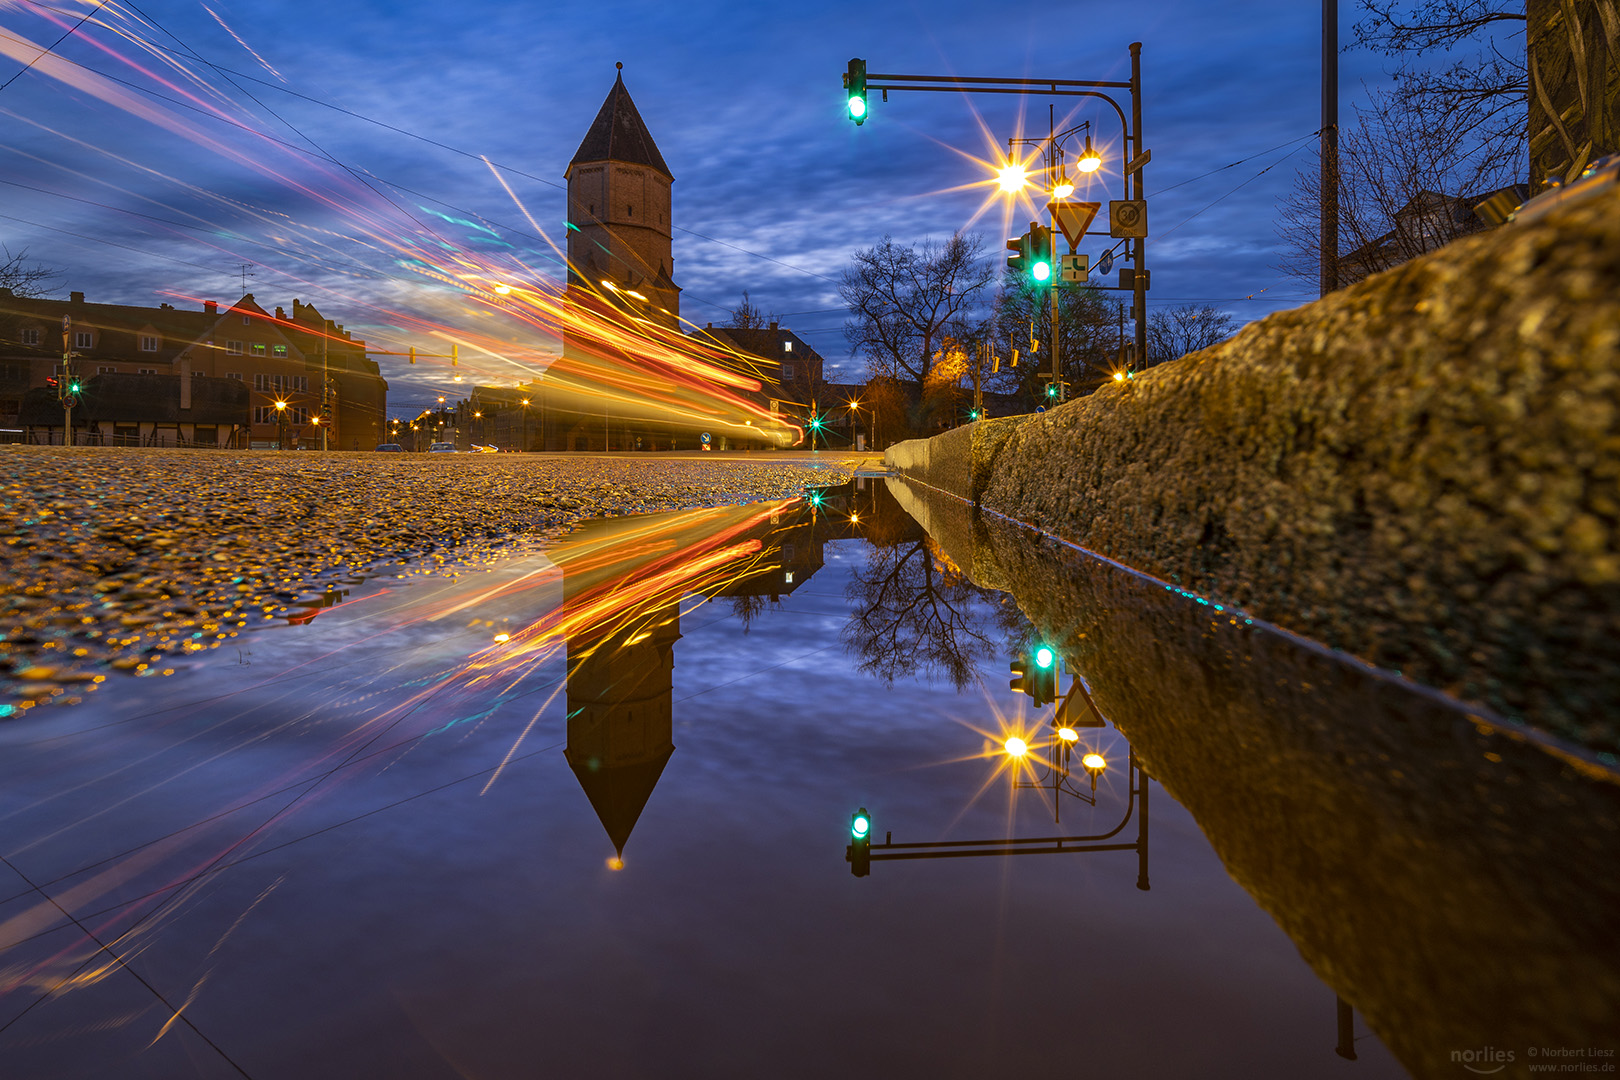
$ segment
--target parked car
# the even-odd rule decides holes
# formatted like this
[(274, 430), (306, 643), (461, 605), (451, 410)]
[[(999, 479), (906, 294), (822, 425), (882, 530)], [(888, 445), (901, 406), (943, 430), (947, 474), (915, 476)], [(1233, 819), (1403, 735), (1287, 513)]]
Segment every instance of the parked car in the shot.
[(380, 444), (375, 448), (376, 452), (404, 453), (404, 449), (401, 444), (393, 443)]
[(428, 453), (456, 453), (455, 444), (447, 442), (437, 442), (430, 445)]

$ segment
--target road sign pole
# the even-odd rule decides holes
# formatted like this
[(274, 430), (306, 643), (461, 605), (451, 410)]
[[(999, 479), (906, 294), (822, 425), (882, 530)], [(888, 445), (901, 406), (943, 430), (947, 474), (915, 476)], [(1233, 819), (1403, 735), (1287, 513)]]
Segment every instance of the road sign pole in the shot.
[(71, 390), (71, 360), (72, 356), (70, 336), (71, 330), (71, 316), (63, 315), (63, 354), (62, 373), (58, 383), (59, 400), (64, 404), (65, 420), (64, 444), (71, 447), (74, 443), (72, 415), (73, 411), (74, 397)]

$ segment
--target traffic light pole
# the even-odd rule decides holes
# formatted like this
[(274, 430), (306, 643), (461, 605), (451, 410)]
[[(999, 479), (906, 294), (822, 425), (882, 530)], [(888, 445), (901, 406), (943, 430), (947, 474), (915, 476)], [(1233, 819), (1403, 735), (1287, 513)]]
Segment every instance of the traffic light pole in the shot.
[[(866, 93), (878, 90), (886, 102), (889, 90), (902, 90), (959, 93), (993, 93), (1032, 96), (1076, 96), (1098, 98), (1112, 106), (1122, 129), (1122, 139), (1130, 154), (1123, 163), (1122, 188), (1126, 200), (1143, 201), (1143, 170), (1150, 157), (1142, 142), (1140, 42), (1130, 43), (1131, 76), (1128, 82), (1013, 78), (991, 78), (867, 73), (864, 59), (850, 61), (850, 74), (859, 73), (860, 116), (850, 115), (860, 124), (867, 118)], [(1147, 285), (1144, 238), (1138, 237), (1127, 241), (1133, 270), (1131, 286), (1093, 286), (1102, 290), (1132, 292), (1137, 362), (1145, 363), (1147, 334), (1145, 296)], [(1130, 91), (1130, 118), (1117, 100), (1105, 91), (1116, 89)], [(1054, 375), (1057, 371), (1056, 296), (1053, 300)], [(848, 73), (844, 82), (852, 97), (856, 93)], [(1114, 236), (1112, 231), (1096, 234)]]
[[(971, 840), (895, 843), (887, 832), (883, 844), (871, 843), (871, 817), (863, 808), (851, 821), (859, 824), (859, 831), (852, 827), (852, 841), (846, 849), (846, 858), (855, 876), (868, 876), (871, 863), (886, 861), (1116, 851), (1135, 851), (1138, 856), (1138, 875), (1136, 886), (1140, 891), (1150, 891), (1148, 792), (1150, 779), (1137, 762), (1133, 751), (1129, 759), (1128, 796), (1124, 815), (1112, 829), (1100, 834)], [(1110, 842), (1124, 830), (1134, 816), (1138, 822), (1137, 839), (1133, 842)]]
[(64, 405), (65, 419), (64, 444), (71, 447), (74, 443), (72, 416), (75, 396), (72, 390), (71, 360), (73, 355), (71, 349), (71, 316), (63, 315), (63, 352), (62, 373), (58, 381), (58, 389), (59, 401)]

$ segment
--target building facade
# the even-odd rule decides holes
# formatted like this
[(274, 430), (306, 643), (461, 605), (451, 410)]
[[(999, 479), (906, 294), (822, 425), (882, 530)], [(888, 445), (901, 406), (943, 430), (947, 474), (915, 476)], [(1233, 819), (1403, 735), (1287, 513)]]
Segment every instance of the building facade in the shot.
[[(0, 428), (24, 442), (63, 442), (65, 417), (56, 397), (56, 383), (69, 369), (84, 387), (74, 412), (75, 442), (108, 445), (321, 447), (323, 431), (329, 449), (367, 449), (384, 440), (387, 385), (364, 346), (309, 305), (294, 301), (291, 320), (280, 307), (271, 316), (248, 294), (224, 312), (212, 301), (196, 312), (165, 303), (152, 307), (90, 303), (77, 291), (67, 301), (18, 297), (0, 289)], [(214, 380), (240, 382), (246, 396), (208, 385)]]

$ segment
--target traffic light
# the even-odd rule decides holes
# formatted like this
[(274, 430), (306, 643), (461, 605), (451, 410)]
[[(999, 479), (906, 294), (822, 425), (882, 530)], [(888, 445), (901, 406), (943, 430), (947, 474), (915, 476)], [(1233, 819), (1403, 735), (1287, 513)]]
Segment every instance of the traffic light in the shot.
[(72, 377), (68, 384), (68, 392), (71, 394), (77, 394), (81, 392), (81, 381), (76, 377)]
[(1025, 271), (1028, 253), (1029, 234), (1006, 240), (1006, 248), (1013, 253), (1007, 257), (1007, 267), (1021, 274)]
[(867, 115), (866, 85), (867, 81), (866, 62), (862, 59), (854, 58), (849, 61), (848, 69), (844, 81), (847, 97), (847, 113), (857, 126), (862, 125)]
[(1050, 285), (1055, 277), (1055, 264), (1052, 229), (1044, 226), (1032, 225), (1029, 235), (1029, 243), (1026, 250), (1028, 271), (1030, 279), (1035, 285)]
[(1045, 393), (1047, 398), (1054, 399), (1058, 396), (1058, 386), (1054, 383), (1048, 383)]
[(979, 410), (973, 409), (968, 412), (968, 419), (975, 422), (980, 418)]
[(850, 828), (851, 841), (846, 850), (846, 859), (851, 865), (852, 875), (859, 877), (869, 876), (870, 869), (871, 821), (868, 811), (863, 807), (852, 816)]
[(1009, 683), (1010, 689), (1029, 695), (1037, 707), (1056, 701), (1057, 661), (1055, 650), (1046, 645), (1038, 645), (1031, 654), (1018, 657), (1011, 662), (1010, 673), (1015, 676)]

